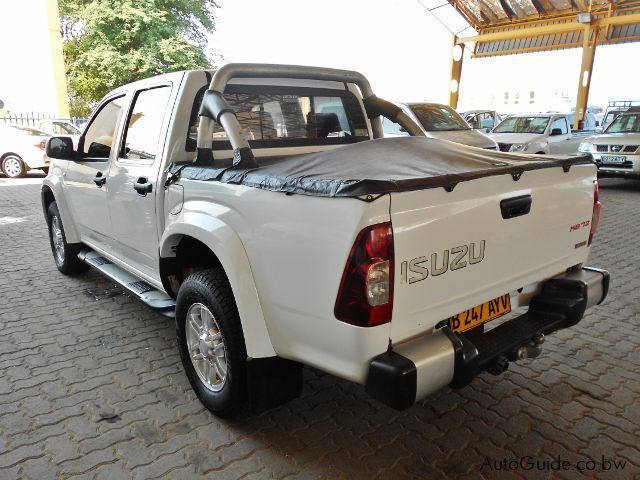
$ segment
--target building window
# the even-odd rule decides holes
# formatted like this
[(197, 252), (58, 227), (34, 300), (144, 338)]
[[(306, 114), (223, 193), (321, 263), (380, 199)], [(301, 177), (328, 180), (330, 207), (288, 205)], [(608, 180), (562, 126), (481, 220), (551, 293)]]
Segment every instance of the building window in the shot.
[(529, 104), (534, 104), (535, 102), (535, 91), (530, 91), (529, 98)]
[(509, 102), (509, 92), (504, 92), (504, 104), (508, 104)]

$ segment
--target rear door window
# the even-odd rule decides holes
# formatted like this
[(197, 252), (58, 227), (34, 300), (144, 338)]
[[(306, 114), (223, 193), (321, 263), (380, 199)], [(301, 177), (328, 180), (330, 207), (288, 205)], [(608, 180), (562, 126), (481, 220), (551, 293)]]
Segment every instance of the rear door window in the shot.
[(137, 93), (129, 115), (121, 154), (121, 158), (136, 160), (154, 160), (158, 150), (161, 131), (168, 102), (172, 87), (162, 86), (141, 91)]

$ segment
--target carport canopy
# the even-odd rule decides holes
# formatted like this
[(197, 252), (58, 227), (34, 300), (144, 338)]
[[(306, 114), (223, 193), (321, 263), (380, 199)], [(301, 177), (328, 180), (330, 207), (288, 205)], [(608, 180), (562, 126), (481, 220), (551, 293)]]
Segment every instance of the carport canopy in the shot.
[(455, 10), (461, 17), (463, 28), (454, 32), (452, 56), (451, 62), (449, 103), (453, 108), (457, 107), (464, 50), (469, 48), (472, 58), (571, 48), (582, 48), (582, 61), (578, 81), (578, 91), (574, 122), (574, 129), (580, 128), (585, 117), (596, 47), (602, 45), (640, 41), (640, 2), (635, 0), (484, 0), (428, 0), (421, 3), (437, 17), (439, 9)]

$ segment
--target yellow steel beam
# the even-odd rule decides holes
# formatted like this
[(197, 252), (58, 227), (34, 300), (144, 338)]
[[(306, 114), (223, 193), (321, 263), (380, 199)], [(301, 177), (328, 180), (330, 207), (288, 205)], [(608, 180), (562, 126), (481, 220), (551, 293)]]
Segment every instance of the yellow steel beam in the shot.
[(52, 62), (54, 84), (56, 99), (57, 115), (66, 118), (70, 117), (63, 55), (62, 40), (60, 30), (60, 22), (58, 6), (58, 0), (50, 0), (46, 2), (46, 9), (49, 39), (50, 51)]
[(587, 111), (588, 100), (594, 60), (599, 30), (598, 28), (592, 29), (591, 26), (586, 26), (583, 35), (583, 47), (581, 67), (578, 85), (578, 92), (575, 112), (573, 129), (581, 129), (581, 123), (585, 118)]
[(475, 36), (458, 38), (457, 41), (458, 44), (463, 44), (467, 42), (484, 42), (506, 40), (533, 37), (533, 36), (548, 35), (560, 33), (566, 33), (583, 29), (584, 25), (577, 22), (562, 23), (547, 25), (532, 27), (526, 27), (513, 30), (509, 30), (480, 34)]
[[(586, 25), (575, 21), (530, 27), (526, 27), (501, 31), (495, 31), (488, 33), (481, 33), (475, 36), (457, 38), (456, 43), (460, 45), (469, 42), (484, 42), (527, 38), (537, 36), (572, 32), (584, 29)], [(618, 25), (622, 25), (640, 23), (640, 13), (631, 14), (600, 18), (593, 21), (591, 26), (597, 28)]]
[(592, 24), (598, 27), (602, 27), (620, 25), (625, 25), (629, 24), (640, 23), (640, 13), (636, 13), (632, 14), (628, 14), (618, 15), (598, 19)]
[(456, 110), (458, 102), (462, 67), (464, 55), (465, 45), (456, 43), (457, 38), (454, 34), (453, 39), (451, 57), (450, 72), (449, 95), (449, 106)]

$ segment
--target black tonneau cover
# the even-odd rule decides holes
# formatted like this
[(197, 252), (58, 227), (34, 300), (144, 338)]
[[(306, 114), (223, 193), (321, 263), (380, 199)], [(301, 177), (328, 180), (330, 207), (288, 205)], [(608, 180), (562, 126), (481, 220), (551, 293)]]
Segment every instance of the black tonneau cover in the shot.
[(250, 169), (233, 167), (231, 160), (216, 160), (214, 166), (200, 166), (196, 164), (175, 164), (170, 171), (182, 178), (242, 185), (280, 192), (325, 197), (359, 197), (376, 196), (387, 193), (443, 187), (450, 191), (460, 182), (495, 175), (512, 175), (516, 181), (524, 171), (561, 166), (566, 172), (572, 165), (593, 163), (590, 156), (554, 157), (543, 155), (518, 155), (471, 147), (442, 140), (420, 137), (399, 137), (366, 141), (322, 152), (282, 157), (259, 158), (259, 167)]

